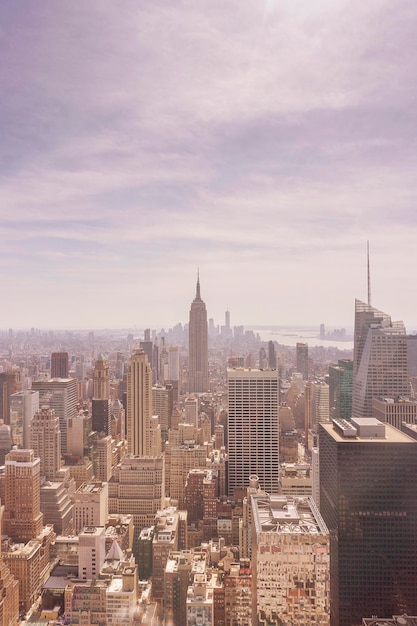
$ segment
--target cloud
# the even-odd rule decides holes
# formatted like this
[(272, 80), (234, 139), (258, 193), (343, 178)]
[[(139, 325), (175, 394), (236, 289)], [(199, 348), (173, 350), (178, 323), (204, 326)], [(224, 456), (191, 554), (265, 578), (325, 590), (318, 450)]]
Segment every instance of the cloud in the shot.
[[(227, 301), (241, 322), (305, 321), (306, 311), (317, 321), (350, 321), (351, 303), (362, 286), (364, 243), (370, 237), (375, 256), (375, 271), (385, 278), (377, 285), (389, 308), (395, 302), (388, 285), (400, 292), (405, 316), (412, 316), (417, 304), (408, 291), (413, 272), (401, 260), (414, 258), (416, 181), (415, 65), (417, 60), (413, 29), (417, 12), (414, 2), (402, 0), (394, 6), (386, 0), (293, 2), (276, 0), (165, 2), (95, 0), (80, 4), (65, 0), (45, 0), (40, 4), (4, 0), (0, 7), (0, 208), (1, 266), (7, 262), (16, 282), (30, 283), (30, 289), (61, 293), (54, 311), (46, 307), (40, 316), (45, 325), (84, 325), (85, 308), (70, 307), (82, 288), (89, 303), (91, 319), (111, 284), (123, 307), (108, 303), (103, 324), (122, 326), (139, 304), (142, 317), (168, 325), (186, 317), (194, 286), (195, 268), (200, 265), (214, 316), (220, 316)], [(20, 313), (22, 324), (35, 325), (32, 309)], [(23, 296), (9, 284), (3, 291), (18, 303)], [(272, 288), (271, 307), (257, 306)], [(300, 294), (310, 298), (307, 310)]]

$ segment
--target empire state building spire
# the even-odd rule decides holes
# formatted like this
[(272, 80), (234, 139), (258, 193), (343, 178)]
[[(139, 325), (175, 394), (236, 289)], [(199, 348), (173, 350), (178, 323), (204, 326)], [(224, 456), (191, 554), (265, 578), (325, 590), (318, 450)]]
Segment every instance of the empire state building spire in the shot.
[(196, 294), (190, 308), (189, 325), (189, 357), (188, 380), (188, 391), (198, 393), (208, 392), (209, 387), (208, 360), (208, 336), (207, 313), (205, 302), (201, 299), (200, 288), (199, 271), (197, 277)]

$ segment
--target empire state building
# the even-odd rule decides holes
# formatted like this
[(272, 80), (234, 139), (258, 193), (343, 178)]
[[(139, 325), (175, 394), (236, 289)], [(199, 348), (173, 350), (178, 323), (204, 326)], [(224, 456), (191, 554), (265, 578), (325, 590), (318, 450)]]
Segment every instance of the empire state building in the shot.
[(209, 391), (208, 359), (208, 336), (207, 313), (206, 306), (200, 295), (200, 284), (198, 275), (197, 279), (196, 296), (191, 304), (189, 320), (189, 356), (188, 379), (188, 391), (198, 393)]

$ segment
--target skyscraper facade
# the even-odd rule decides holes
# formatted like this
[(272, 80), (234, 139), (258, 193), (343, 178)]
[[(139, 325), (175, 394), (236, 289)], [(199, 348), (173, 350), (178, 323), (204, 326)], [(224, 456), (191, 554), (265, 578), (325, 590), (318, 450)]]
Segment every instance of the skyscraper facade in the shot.
[(40, 460), (40, 475), (50, 481), (56, 480), (61, 464), (61, 442), (59, 424), (59, 420), (54, 411), (45, 406), (36, 412), (32, 420), (30, 432), (31, 447), (36, 455)]
[(301, 373), (304, 380), (308, 380), (308, 344), (306, 343), (297, 342), (296, 347), (296, 364), (297, 372)]
[(41, 407), (46, 405), (55, 410), (55, 414), (58, 416), (61, 435), (61, 451), (63, 455), (67, 453), (67, 428), (68, 420), (77, 416), (77, 380), (73, 378), (58, 378), (47, 381), (34, 381), (32, 385), (32, 389), (39, 392), (39, 403)]
[(95, 363), (93, 378), (92, 420), (92, 429), (97, 432), (102, 433), (109, 434), (110, 430), (110, 384), (108, 360), (100, 353)]
[(229, 495), (233, 495), (234, 489), (245, 489), (249, 483), (250, 476), (255, 475), (259, 478), (260, 485), (269, 493), (279, 493), (279, 419), (278, 415), (279, 399), (279, 380), (277, 370), (243, 369), (228, 369), (228, 489)]
[(151, 455), (150, 425), (150, 421), (152, 414), (152, 370), (145, 352), (143, 349), (138, 349), (132, 354), (127, 379), (127, 432), (128, 452), (134, 455), (147, 456)]
[(348, 359), (340, 359), (337, 365), (329, 365), (329, 413), (331, 418), (340, 418), (349, 420), (352, 415), (352, 400), (353, 378), (353, 361)]
[(407, 339), (405, 327), (402, 321), (392, 322), (390, 316), (359, 300), (355, 300), (355, 309), (354, 351), (353, 368), (353, 398), (352, 403), (353, 415), (357, 417), (372, 417), (372, 398), (379, 396), (394, 396), (409, 395), (409, 388), (407, 354)]
[(53, 352), (51, 355), (51, 378), (69, 378), (69, 356), (67, 352)]
[(407, 613), (417, 615), (417, 484), (415, 477), (417, 470), (417, 441), (394, 428), (373, 418), (354, 418), (349, 422), (342, 420), (319, 424), (320, 488), (320, 510), (331, 536), (331, 626), (348, 626), (361, 623), (363, 616), (371, 614), (385, 616)]
[(200, 282), (197, 278), (196, 295), (191, 305), (189, 319), (189, 352), (188, 375), (188, 391), (198, 393), (209, 391), (208, 352), (208, 337), (207, 314), (206, 306), (200, 295)]

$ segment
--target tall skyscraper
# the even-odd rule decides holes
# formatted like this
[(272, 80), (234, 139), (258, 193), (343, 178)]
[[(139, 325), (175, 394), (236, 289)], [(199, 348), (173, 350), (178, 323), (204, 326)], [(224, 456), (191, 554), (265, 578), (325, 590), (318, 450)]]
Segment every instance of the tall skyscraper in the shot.
[(279, 380), (277, 370), (235, 369), (228, 369), (228, 452), (229, 456), (228, 469), (228, 493), (232, 496), (235, 489), (246, 489), (252, 475), (258, 476), (261, 487), (270, 493), (279, 493), (279, 419), (278, 415), (279, 399)]
[(353, 367), (353, 398), (352, 403), (353, 415), (357, 417), (372, 417), (372, 398), (378, 396), (394, 396), (409, 395), (409, 387), (407, 357), (407, 339), (405, 327), (402, 321), (392, 322), (390, 316), (359, 300), (355, 300), (355, 307), (354, 352)]
[(33, 450), (13, 450), (6, 456), (5, 467), (5, 509), (3, 519), (3, 532), (11, 537), (14, 541), (27, 542), (39, 535), (43, 526), (43, 515), (40, 509), (40, 459), (35, 457)]
[(9, 424), (10, 418), (10, 399), (11, 395), (22, 390), (22, 385), (20, 379), (20, 374), (18, 370), (13, 368), (5, 372), (0, 372), (0, 419), (3, 419), (4, 423)]
[(132, 354), (127, 379), (127, 430), (128, 452), (134, 455), (148, 456), (152, 454), (151, 448), (150, 431), (150, 421), (152, 414), (152, 371), (146, 354), (143, 349), (138, 349)]
[(40, 468), (41, 476), (50, 481), (56, 480), (61, 464), (61, 446), (59, 424), (59, 420), (54, 411), (45, 406), (36, 412), (32, 420), (30, 433), (31, 447), (36, 455), (40, 460)]
[(34, 415), (39, 409), (39, 392), (34, 390), (25, 390), (10, 395), (10, 424), (13, 444), (20, 448), (30, 448), (30, 425)]
[(329, 413), (331, 418), (340, 418), (349, 420), (352, 416), (352, 399), (353, 377), (353, 361), (348, 359), (340, 359), (337, 365), (329, 365)]
[(348, 626), (361, 623), (363, 616), (370, 614), (384, 616), (407, 613), (417, 615), (417, 482), (415, 478), (417, 470), (417, 441), (394, 428), (373, 418), (354, 418), (349, 422), (342, 420), (319, 424), (320, 511), (330, 532), (331, 550), (331, 626)]
[(53, 352), (51, 355), (51, 378), (69, 378), (69, 357), (67, 352)]
[(304, 380), (308, 380), (308, 344), (306, 343), (296, 342), (296, 364), (297, 372), (301, 373)]
[(92, 420), (92, 429), (97, 432), (109, 434), (110, 430), (110, 385), (108, 360), (100, 353), (95, 363), (93, 378)]
[(41, 407), (47, 405), (54, 410), (59, 419), (60, 430), (61, 434), (61, 451), (64, 456), (67, 452), (67, 428), (68, 420), (77, 416), (77, 380), (72, 378), (58, 378), (47, 381), (34, 381), (32, 384), (32, 389), (39, 392), (39, 403)]
[(200, 281), (197, 277), (196, 295), (191, 305), (189, 319), (189, 353), (188, 376), (188, 391), (198, 393), (209, 391), (208, 352), (208, 337), (207, 314), (206, 306), (200, 295)]

